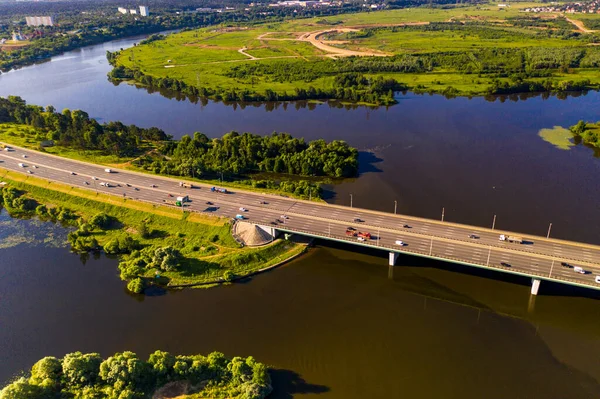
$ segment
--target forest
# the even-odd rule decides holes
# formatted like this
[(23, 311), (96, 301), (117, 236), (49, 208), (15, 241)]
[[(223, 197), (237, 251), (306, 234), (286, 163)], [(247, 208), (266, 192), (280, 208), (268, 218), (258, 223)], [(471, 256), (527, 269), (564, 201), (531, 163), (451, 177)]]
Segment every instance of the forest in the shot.
[(167, 352), (157, 350), (145, 361), (130, 351), (120, 352), (104, 359), (97, 353), (87, 353), (75, 352), (66, 354), (63, 358), (45, 357), (34, 364), (26, 376), (17, 378), (0, 390), (0, 399), (139, 399), (150, 398), (152, 394), (168, 387), (172, 391), (186, 393), (190, 390), (199, 397), (250, 399), (262, 399), (272, 392), (271, 381), (267, 367), (250, 356), (246, 358), (241, 357), (227, 358), (222, 353), (213, 352), (206, 356), (200, 355), (173, 355)]
[(322, 190), (318, 184), (302, 180), (249, 180), (248, 176), (257, 173), (273, 173), (300, 176), (313, 176), (337, 178), (353, 177), (358, 174), (358, 151), (344, 141), (336, 140), (329, 143), (319, 140), (309, 142), (284, 133), (277, 133), (267, 136), (245, 133), (230, 132), (219, 138), (212, 139), (197, 131), (192, 137), (185, 135), (179, 140), (175, 140), (157, 127), (143, 128), (133, 125), (127, 126), (120, 122), (99, 123), (84, 111), (66, 109), (59, 113), (51, 106), (43, 107), (27, 104), (21, 97), (11, 96), (7, 98), (0, 97), (0, 123), (11, 123), (33, 127), (35, 134), (34, 140), (38, 143), (45, 141), (57, 146), (84, 151), (94, 151), (103, 155), (112, 155), (123, 159), (135, 157), (131, 165), (153, 173), (194, 178), (230, 180), (258, 188), (267, 188), (295, 194), (303, 198), (319, 198)]

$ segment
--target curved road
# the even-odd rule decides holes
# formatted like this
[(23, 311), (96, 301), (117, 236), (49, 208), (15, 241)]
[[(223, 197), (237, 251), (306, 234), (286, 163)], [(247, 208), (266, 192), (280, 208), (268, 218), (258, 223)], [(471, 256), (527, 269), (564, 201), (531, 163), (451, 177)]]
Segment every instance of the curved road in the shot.
[[(250, 222), (283, 230), (393, 251), (430, 257), (524, 275), (600, 289), (600, 283), (595, 282), (596, 275), (600, 275), (600, 246), (546, 238), (459, 224), (335, 205), (291, 199), (285, 197), (238, 190), (225, 194), (210, 191), (210, 186), (196, 183), (194, 189), (182, 188), (176, 179), (112, 168), (113, 173), (107, 173), (104, 166), (72, 160), (11, 146), (12, 151), (0, 150), (0, 181), (4, 175), (2, 169), (9, 170), (64, 184), (157, 204), (173, 201), (178, 195), (188, 195), (192, 201), (184, 205), (186, 210), (228, 217), (243, 214)], [(361, 231), (370, 232), (373, 237), (365, 242), (359, 242), (355, 237), (346, 237), (346, 228), (351, 226)], [(499, 241), (499, 234), (518, 235), (524, 239), (524, 245)], [(582, 275), (574, 271), (575, 266), (581, 267), (588, 272)], [(395, 244), (396, 240), (403, 240), (408, 245), (400, 246)], [(112, 187), (101, 186), (101, 182), (110, 183)], [(248, 211), (239, 211), (242, 206)]]

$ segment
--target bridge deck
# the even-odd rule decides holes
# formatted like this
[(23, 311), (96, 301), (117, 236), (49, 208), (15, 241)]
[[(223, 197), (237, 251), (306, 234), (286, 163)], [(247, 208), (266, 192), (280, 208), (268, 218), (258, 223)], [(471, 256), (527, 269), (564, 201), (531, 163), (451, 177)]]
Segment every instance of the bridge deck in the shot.
[[(179, 180), (118, 169), (113, 173), (106, 173), (103, 166), (71, 160), (12, 146), (14, 152), (0, 151), (0, 168), (22, 173), (28, 176), (64, 183), (73, 186), (159, 204), (171, 198), (167, 195), (189, 195), (192, 202), (186, 204), (186, 210), (231, 217), (243, 212), (249, 222), (316, 237), (439, 259), (576, 285), (600, 289), (600, 284), (595, 282), (595, 276), (600, 274), (600, 246), (490, 229), (485, 228), (349, 207), (291, 199), (279, 196), (248, 192), (238, 190), (234, 193), (222, 194), (209, 191), (210, 186), (194, 183), (197, 188), (191, 189), (179, 187)], [(362, 231), (369, 231), (375, 238), (361, 243), (355, 238), (345, 237), (346, 228), (350, 226)], [(518, 244), (499, 241), (499, 234), (519, 235), (529, 244)], [(589, 273), (579, 274), (574, 271), (573, 266), (583, 267)], [(109, 182), (118, 187), (100, 187), (99, 182)], [(395, 245), (397, 239), (409, 244), (402, 247)], [(477, 239), (468, 238), (472, 234), (478, 235)], [(240, 206), (246, 208), (247, 212), (239, 211)], [(560, 266), (565, 262), (572, 267)], [(26, 167), (19, 167), (18, 163), (23, 163)], [(100, 179), (92, 181), (92, 175)], [(282, 219), (281, 215), (287, 215), (288, 219)], [(214, 205), (206, 205), (209, 200)]]

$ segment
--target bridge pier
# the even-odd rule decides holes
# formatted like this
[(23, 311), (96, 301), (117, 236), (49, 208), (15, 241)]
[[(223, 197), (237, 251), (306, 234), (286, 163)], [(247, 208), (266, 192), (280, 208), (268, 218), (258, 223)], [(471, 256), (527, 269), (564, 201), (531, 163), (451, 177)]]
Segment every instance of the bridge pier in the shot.
[(397, 260), (399, 256), (399, 254), (394, 252), (389, 252), (389, 266), (395, 266)]
[(281, 233), (276, 229), (274, 227), (261, 225), (255, 225), (259, 228), (265, 232), (269, 235), (274, 239)]
[(531, 295), (538, 295), (539, 288), (541, 283), (541, 280), (539, 279), (532, 278), (532, 284), (531, 291)]

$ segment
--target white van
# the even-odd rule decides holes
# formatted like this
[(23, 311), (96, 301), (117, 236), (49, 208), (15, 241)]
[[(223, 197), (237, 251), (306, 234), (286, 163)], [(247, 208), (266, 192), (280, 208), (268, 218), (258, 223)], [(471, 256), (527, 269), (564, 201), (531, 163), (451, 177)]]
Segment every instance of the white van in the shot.
[(572, 269), (576, 272), (581, 274), (585, 274), (587, 273), (582, 267), (576, 266)]
[(112, 170), (108, 168), (107, 167), (104, 171), (107, 173), (112, 173)]

